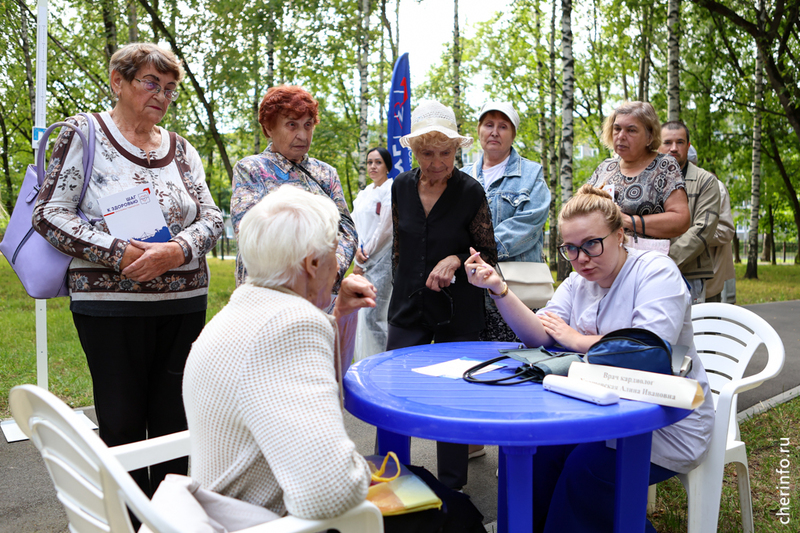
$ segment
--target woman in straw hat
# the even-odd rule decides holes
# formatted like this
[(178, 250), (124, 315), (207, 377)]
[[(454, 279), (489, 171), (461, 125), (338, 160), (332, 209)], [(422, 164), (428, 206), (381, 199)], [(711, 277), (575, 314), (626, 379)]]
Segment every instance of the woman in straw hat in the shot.
[[(483, 291), (469, 284), (463, 264), (468, 257), (470, 246), (480, 252), (484, 261), (492, 265), (496, 263), (497, 254), (490, 213), (483, 188), (477, 181), (455, 168), (455, 156), (457, 148), (471, 146), (472, 138), (459, 135), (453, 110), (435, 101), (422, 101), (412, 114), (411, 133), (401, 138), (401, 144), (412, 149), (419, 167), (395, 177), (392, 189), (393, 245), (393, 292), (389, 310), (388, 350), (437, 342), (477, 341), (485, 325)], [(438, 475), (443, 484), (458, 491), (467, 482), (467, 444), (437, 443)]]

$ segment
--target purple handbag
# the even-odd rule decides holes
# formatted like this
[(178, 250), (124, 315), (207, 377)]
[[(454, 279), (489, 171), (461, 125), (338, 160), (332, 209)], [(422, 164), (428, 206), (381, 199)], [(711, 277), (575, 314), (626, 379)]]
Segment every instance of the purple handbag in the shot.
[[(83, 153), (84, 182), (78, 205), (82, 204), (91, 176), (95, 149), (95, 132), (93, 118), (83, 113), (89, 124), (88, 140), (76, 126), (65, 122), (54, 123), (44, 132), (40, 140), (36, 165), (29, 165), (3, 240), (0, 244), (0, 251), (8, 261), (22, 283), (29, 296), (39, 299), (47, 299), (69, 295), (67, 284), (67, 273), (72, 257), (61, 252), (32, 228), (32, 214), (45, 177), (45, 160), (48, 137), (58, 127), (69, 127), (75, 130), (81, 139), (84, 148)], [(77, 214), (88, 223), (87, 217), (78, 209)]]

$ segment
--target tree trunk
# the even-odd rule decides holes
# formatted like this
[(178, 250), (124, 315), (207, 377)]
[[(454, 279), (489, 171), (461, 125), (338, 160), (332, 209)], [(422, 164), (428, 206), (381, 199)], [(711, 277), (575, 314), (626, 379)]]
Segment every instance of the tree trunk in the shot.
[(651, 58), (650, 60), (652, 41), (651, 35), (652, 13), (652, 7), (644, 5), (642, 15), (641, 35), (642, 43), (642, 55), (640, 59), (639, 74), (638, 100), (644, 102), (649, 101), (649, 81)]
[[(535, 51), (537, 59), (537, 79), (536, 86), (538, 94), (537, 98), (538, 102), (540, 155), (540, 159), (543, 171), (543, 176), (546, 183), (550, 183), (550, 175), (548, 163), (549, 157), (547, 124), (546, 121), (545, 90), (544, 85), (545, 76), (544, 67), (541, 57), (541, 10), (538, 4), (535, 8), (536, 14), (535, 18), (536, 30), (536, 42)], [(554, 232), (554, 219), (550, 218), (550, 236), (548, 244), (548, 256), (551, 262), (554, 261), (552, 248)]]
[(673, 121), (680, 120), (681, 111), (680, 94), (680, 24), (680, 0), (669, 0), (668, 7), (668, 71), (667, 75), (668, 79), (667, 83), (668, 91), (668, 121)]
[(550, 258), (550, 269), (558, 271), (564, 269), (561, 265), (564, 261), (557, 252), (557, 245), (560, 239), (557, 224), (558, 188), (558, 145), (556, 141), (556, 118), (557, 114), (556, 87), (555, 45), (556, 33), (556, 2), (552, 1), (549, 48), (549, 81), (550, 103), (549, 137), (550, 156), (549, 167), (549, 185), (551, 192), (551, 199), (549, 212), (550, 228), (549, 242)]
[(257, 154), (261, 153), (261, 145), (262, 129), (259, 120), (259, 111), (261, 94), (259, 81), (260, 79), (260, 65), (259, 50), (260, 46), (259, 39), (259, 32), (253, 32), (252, 41), (253, 48), (252, 52), (253, 56), (253, 69), (254, 91), (252, 107), (253, 117), (253, 131), (254, 137), (253, 154)]
[(224, 141), (217, 127), (216, 120), (213, 107), (206, 98), (205, 91), (194, 75), (189, 63), (182, 51), (178, 46), (173, 35), (168, 31), (152, 5), (146, 0), (139, 0), (141, 4), (152, 18), (153, 22), (170, 44), (174, 52), (179, 58), (183, 60), (183, 67), (187, 76), (190, 80), (198, 98), (206, 111), (209, 123), (208, 129), (218, 148), (230, 181), (232, 181), (233, 172), (233, 168), (228, 155)]
[[(593, 0), (592, 6), (593, 12), (593, 24), (591, 38), (591, 51), (592, 49), (591, 61), (597, 101), (597, 113), (599, 121), (600, 130), (604, 122), (602, 82), (603, 82), (600, 64), (605, 58), (605, 52), (602, 38), (599, 34), (599, 18), (597, 10), (598, 4), (598, 0)], [(602, 141), (596, 136), (598, 143), (598, 147), (602, 150)]]
[(277, 25), (274, 17), (274, 13), (270, 12), (268, 15), (268, 30), (266, 33), (267, 68), (265, 77), (266, 89), (268, 89), (275, 85), (274, 74), (275, 70), (274, 57), (275, 50), (274, 39), (274, 35), (277, 30)]
[[(745, 279), (757, 279), (758, 245), (758, 233), (760, 205), (761, 145), (761, 108), (763, 104), (763, 58), (759, 49), (755, 59), (755, 85), (753, 130), (752, 163), (751, 208), (748, 259), (745, 275)], [(764, 18), (764, 0), (759, 0), (759, 25), (763, 28)]]
[(774, 229), (773, 207), (771, 203), (767, 205), (767, 213), (768, 221), (767, 219), (768, 229), (763, 236), (762, 255), (761, 260), (765, 262), (769, 262), (772, 256), (772, 240)]
[(5, 182), (7, 193), (1, 200), (6, 212), (10, 217), (14, 208), (16, 196), (11, 178), (11, 174), (9, 160), (9, 136), (6, 125), (5, 118), (5, 110), (0, 103), (0, 133), (2, 133), (2, 162)]
[[(378, 77), (379, 81), (377, 94), (379, 115), (378, 146), (386, 146), (386, 132), (387, 128), (385, 123), (387, 112), (385, 106), (386, 102), (385, 87), (386, 80), (385, 79), (386, 49), (385, 51), (387, 31), (381, 31), (381, 37), (378, 70)], [(385, 19), (385, 0), (383, 0), (382, 15)]]
[[(783, 163), (778, 146), (776, 144), (773, 136), (769, 135), (767, 137), (769, 144), (772, 148), (772, 152), (768, 149), (766, 145), (762, 145), (765, 152), (775, 163), (783, 181), (787, 193), (786, 198), (788, 199), (793, 211), (793, 216), (798, 236), (800, 236), (800, 203), (797, 192), (791, 181), (790, 177)], [(800, 259), (800, 250), (796, 256)]]
[(741, 246), (740, 241), (738, 237), (738, 233), (735, 232), (732, 241), (732, 245), (734, 257), (734, 264), (741, 264), (741, 255), (740, 250)]
[(392, 67), (396, 63), (399, 55), (398, 51), (399, 43), (399, 8), (400, 0), (396, 0), (395, 6), (396, 8), (396, 23), (395, 27), (397, 35), (397, 41), (395, 41), (393, 37), (391, 24), (388, 18), (386, 8), (387, 0), (381, 0), (381, 20), (387, 34), (392, 54), (392, 62), (391, 60)]
[(128, 43), (139, 42), (138, 21), (138, 17), (137, 13), (136, 0), (127, 0), (127, 9), (128, 31)]
[(770, 228), (769, 241), (771, 253), (770, 256), (770, 261), (772, 265), (776, 265), (776, 257), (775, 234), (774, 220), (773, 211), (773, 207), (771, 203), (769, 206), (769, 224)]
[[(461, 54), (459, 30), (459, 17), (458, 0), (454, 0), (454, 30), (453, 34), (454, 38), (453, 43), (453, 108), (456, 118), (457, 128), (460, 134), (462, 122), (460, 100), (461, 102), (460, 75)], [(455, 164), (458, 169), (464, 167), (462, 149), (459, 147), (456, 153), (456, 157)]]
[(153, 33), (153, 42), (159, 42), (159, 21), (158, 23), (159, 15), (158, 16), (159, 9), (159, 0), (152, 0), (152, 9), (147, 11), (151, 16), (151, 25)]
[(35, 115), (35, 98), (36, 96), (30, 47), (30, 31), (28, 26), (27, 9), (22, 5), (20, 6), (21, 16), (21, 22), (20, 35), (25, 62), (26, 80), (28, 88), (29, 99), (31, 112), (31, 120)]
[(358, 165), (358, 187), (360, 191), (366, 187), (366, 176), (367, 172), (366, 163), (366, 158), (368, 147), (368, 123), (367, 119), (368, 109), (368, 79), (369, 33), (370, 0), (361, 0), (360, 10), (361, 16), (361, 47), (358, 64), (360, 83), (359, 132), (358, 147), (359, 156)]
[(106, 65), (108, 65), (111, 57), (116, 51), (118, 47), (117, 42), (116, 7), (116, 0), (101, 0), (101, 8), (104, 26), (104, 30), (105, 42), (104, 51), (106, 58)]
[[(562, 0), (562, 69), (563, 73), (562, 98), (562, 125), (560, 159), (560, 177), (563, 206), (572, 196), (573, 166), (573, 143), (574, 139), (573, 120), (574, 98), (574, 63), (572, 47), (573, 41), (571, 22), (572, 0)], [(569, 273), (569, 264), (565, 261), (559, 261), (558, 276), (559, 281), (563, 281)]]

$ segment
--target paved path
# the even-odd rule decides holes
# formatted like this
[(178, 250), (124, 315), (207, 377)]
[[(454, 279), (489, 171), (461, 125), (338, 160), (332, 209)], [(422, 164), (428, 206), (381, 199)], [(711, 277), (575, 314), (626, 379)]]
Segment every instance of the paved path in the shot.
[[(56, 499), (54, 490), (37, 450), (30, 442), (8, 443), (0, 436), (0, 533), (66, 532), (67, 528), (66, 515)], [(800, 300), (747, 306), (770, 323), (780, 335), (786, 348), (786, 362), (782, 374), (758, 388), (740, 395), (738, 408), (740, 412), (757, 410), (760, 403), (776, 397), (785, 398), (787, 390), (800, 393), (800, 328)], [(469, 482), (465, 489), (484, 515), (486, 524), (496, 520), (496, 489), (497, 447), (488, 447), (486, 456), (470, 461)], [(348, 432), (362, 454), (372, 454), (375, 429), (347, 414), (345, 420)], [(427, 468), (435, 473), (435, 445), (429, 441), (412, 438), (412, 461)], [(756, 373), (765, 365), (766, 355), (758, 351), (746, 373)], [(87, 409), (87, 415), (94, 419), (93, 409)]]

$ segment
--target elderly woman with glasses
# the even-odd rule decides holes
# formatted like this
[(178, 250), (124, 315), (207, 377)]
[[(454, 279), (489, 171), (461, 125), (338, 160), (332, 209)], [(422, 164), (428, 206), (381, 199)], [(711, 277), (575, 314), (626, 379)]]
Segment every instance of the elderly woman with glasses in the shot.
[[(466, 262), (470, 283), (489, 290), (505, 320), (528, 347), (549, 346), (558, 343), (568, 350), (583, 353), (603, 335), (622, 328), (642, 328), (653, 332), (674, 345), (688, 346), (693, 365), (688, 377), (697, 380), (705, 394), (705, 402), (684, 419), (653, 433), (650, 485), (678, 474), (688, 472), (705, 460), (713, 426), (714, 410), (706, 373), (694, 347), (689, 290), (675, 263), (661, 252), (627, 249), (622, 214), (607, 192), (587, 184), (562, 208), (558, 222), (562, 241), (559, 251), (575, 270), (558, 288), (547, 306), (535, 314), (518, 299), (494, 270), (475, 253)], [(616, 454), (603, 442), (566, 446), (540, 447), (534, 457), (534, 517), (539, 517), (534, 531), (558, 532), (567, 531), (598, 532), (613, 530), (615, 466)]]
[[(65, 128), (58, 138), (33, 217), (34, 227), (58, 249), (74, 258), (69, 268), (70, 309), (91, 374), (100, 436), (109, 446), (120, 445), (187, 429), (181, 394), (182, 373), (189, 350), (205, 324), (209, 273), (204, 254), (211, 250), (222, 230), (222, 217), (206, 186), (203, 163), (194, 147), (181, 137), (158, 126), (176, 97), (183, 70), (177, 56), (150, 43), (132, 43), (121, 48), (110, 58), (110, 87), (118, 101), (112, 110), (92, 115), (96, 136), (95, 146), (85, 147), (72, 129)], [(158, 205), (166, 229), (147, 241), (120, 237), (108, 229), (101, 206), (109, 195), (146, 193)], [(186, 473), (188, 461), (181, 459), (131, 473), (145, 492), (150, 495), (167, 472)], [(86, 149), (95, 150), (94, 165), (90, 176), (85, 176), (81, 158)], [(86, 133), (90, 125), (82, 115), (67, 119)], [(145, 239), (154, 229), (144, 224), (133, 229)], [(83, 202), (76, 204), (85, 180), (89, 182)], [(78, 209), (92, 222), (79, 218)]]
[[(456, 149), (472, 145), (472, 138), (460, 135), (457, 130), (455, 115), (450, 108), (433, 101), (422, 101), (411, 115), (411, 134), (401, 137), (401, 144), (411, 148), (419, 166), (396, 177), (392, 186), (393, 246), (393, 291), (389, 309), (389, 326), (387, 350), (436, 342), (477, 341), (485, 326), (483, 291), (469, 284), (463, 263), (469, 256), (470, 246), (480, 252), (487, 263), (495, 265), (497, 256), (491, 216), (483, 188), (477, 181), (454, 167)], [(438, 475), (441, 482), (450, 488), (459, 490), (467, 483), (467, 444), (437, 443)]]
[[(354, 257), (357, 241), (355, 226), (346, 203), (337, 171), (329, 164), (308, 156), (316, 125), (320, 122), (318, 102), (301, 86), (282, 85), (269, 88), (260, 104), (258, 118), (263, 134), (271, 141), (262, 153), (246, 157), (237, 163), (234, 169), (231, 204), (231, 218), (237, 238), (239, 225), (245, 214), (265, 196), (282, 185), (290, 184), (310, 192), (328, 197), (334, 201), (341, 215), (339, 225), (339, 239), (336, 253), (339, 267), (334, 292), (347, 271)], [(245, 267), (239, 255), (236, 268), (236, 286), (243, 283), (247, 275)]]

